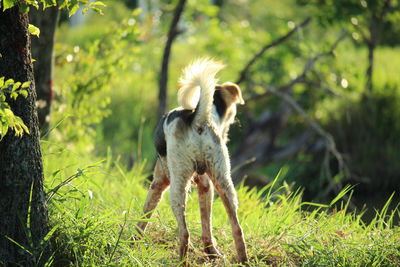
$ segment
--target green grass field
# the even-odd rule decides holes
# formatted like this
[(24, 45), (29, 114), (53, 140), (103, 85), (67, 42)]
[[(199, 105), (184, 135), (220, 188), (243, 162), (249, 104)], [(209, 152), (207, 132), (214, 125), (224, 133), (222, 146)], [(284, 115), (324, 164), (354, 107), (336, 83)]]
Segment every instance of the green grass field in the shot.
[[(131, 171), (126, 171), (110, 153), (107, 158), (101, 161), (91, 158), (88, 154), (79, 155), (54, 143), (43, 142), (47, 194), (50, 213), (51, 225), (56, 228), (53, 237), (57, 247), (54, 265), (59, 266), (175, 266), (179, 263), (178, 254), (177, 225), (169, 204), (169, 196), (168, 191), (151, 220), (145, 236), (140, 240), (135, 240), (136, 232), (134, 226), (141, 218), (141, 209), (147, 193), (146, 178), (147, 174), (143, 171), (144, 164), (137, 164)], [(342, 194), (352, 195), (348, 188), (327, 206), (302, 202), (300, 191), (287, 185), (284, 181), (287, 170), (283, 168), (273, 183), (259, 191), (241, 186), (237, 188), (239, 203), (239, 216), (245, 235), (251, 266), (299, 266), (303, 265), (334, 266), (397, 266), (400, 262), (400, 229), (398, 225), (393, 225), (392, 221), (398, 210), (389, 214), (385, 208), (377, 213), (375, 218), (370, 224), (365, 224), (360, 220), (361, 216), (348, 211), (347, 202), (341, 200)], [(201, 237), (201, 227), (196, 188), (193, 188), (188, 199), (187, 220), (191, 236), (190, 250), (188, 259), (191, 266), (232, 266), (237, 262), (229, 222), (220, 198), (216, 197), (213, 208), (213, 232), (219, 248), (223, 256), (213, 262), (209, 261), (203, 252)], [(56, 166), (65, 166), (62, 170)]]

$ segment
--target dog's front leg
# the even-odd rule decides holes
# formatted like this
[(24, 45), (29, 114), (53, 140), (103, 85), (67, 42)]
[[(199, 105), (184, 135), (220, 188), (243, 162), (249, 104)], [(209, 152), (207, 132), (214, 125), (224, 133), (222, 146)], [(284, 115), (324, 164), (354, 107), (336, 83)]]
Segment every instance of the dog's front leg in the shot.
[(187, 260), (187, 255), (189, 239), (189, 233), (188, 228), (186, 223), (185, 214), (188, 185), (190, 180), (191, 174), (181, 172), (177, 171), (171, 167), (171, 176), (170, 199), (171, 207), (174, 214), (176, 218), (179, 230), (179, 234), (180, 250), (179, 248), (180, 261), (187, 267), (186, 258)]
[(209, 179), (208, 175), (204, 174), (205, 175), (196, 175), (194, 180), (197, 184), (200, 210), (202, 227), (202, 239), (205, 247), (205, 251), (210, 258), (214, 258), (220, 255), (219, 251), (215, 247), (213, 242), (212, 231), (212, 206), (214, 194), (213, 186)]

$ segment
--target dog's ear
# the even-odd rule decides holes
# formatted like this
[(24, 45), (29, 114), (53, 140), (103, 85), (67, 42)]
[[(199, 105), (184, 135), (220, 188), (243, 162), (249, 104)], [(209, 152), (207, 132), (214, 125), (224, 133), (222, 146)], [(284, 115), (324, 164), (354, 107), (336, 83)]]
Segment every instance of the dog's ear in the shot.
[[(230, 82), (226, 82), (225, 84), (219, 85), (216, 86), (216, 89), (220, 89), (224, 97), (226, 102), (229, 103), (239, 104), (243, 105), (245, 103), (242, 97), (241, 91), (238, 85)], [(223, 89), (225, 89), (225, 90), (221, 90)]]

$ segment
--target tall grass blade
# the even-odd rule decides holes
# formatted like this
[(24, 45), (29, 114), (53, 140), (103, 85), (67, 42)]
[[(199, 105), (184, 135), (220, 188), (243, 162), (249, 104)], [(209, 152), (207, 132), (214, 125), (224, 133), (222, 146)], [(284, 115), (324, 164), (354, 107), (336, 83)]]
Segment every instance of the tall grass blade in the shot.
[(329, 205), (330, 207), (332, 206), (338, 201), (342, 198), (350, 191), (354, 188), (354, 186), (348, 185), (346, 185), (338, 195), (331, 201)]
[(112, 252), (109, 259), (108, 264), (109, 266), (111, 262), (117, 248), (120, 242), (121, 237), (123, 232), (126, 225), (127, 220), (127, 216), (129, 213), (129, 209), (128, 212), (124, 212), (124, 222), (119, 233), (116, 243)]
[(283, 166), (278, 173), (272, 183), (269, 189), (266, 199), (268, 201), (270, 200), (272, 191), (274, 187), (277, 182), (285, 177), (288, 172), (289, 168), (287, 166)]
[(396, 192), (393, 192), (387, 201), (384, 206), (381, 210), (380, 215), (379, 213), (380, 221), (380, 227), (383, 228), (385, 223), (385, 218), (387, 214), (389, 207), (390, 204), (392, 200), (395, 193)]
[(26, 252), (32, 256), (33, 256), (33, 253), (29, 250), (23, 246), (21, 245), (17, 242), (11, 238), (7, 236), (4, 236), (4, 237), (19, 247)]
[(48, 130), (45, 134), (41, 136), (41, 139), (45, 138), (45, 136), (46, 138), (48, 134), (49, 136), (49, 133), (59, 126), (64, 120), (72, 116), (72, 114), (67, 114), (67, 115), (63, 117), (60, 121), (57, 122), (55, 126)]
[(27, 221), (26, 225), (27, 227), (27, 235), (29, 244), (31, 249), (34, 247), (33, 240), (32, 241), (31, 224), (31, 213), (32, 201), (33, 189), (34, 181), (32, 181), (31, 186), (29, 200), (28, 206)]

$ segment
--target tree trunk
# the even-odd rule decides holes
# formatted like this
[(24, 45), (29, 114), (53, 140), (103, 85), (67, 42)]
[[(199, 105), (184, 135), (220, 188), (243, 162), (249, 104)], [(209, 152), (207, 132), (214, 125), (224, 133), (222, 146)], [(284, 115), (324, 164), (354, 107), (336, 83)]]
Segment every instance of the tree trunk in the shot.
[(49, 129), (50, 116), (52, 100), (54, 100), (53, 83), (54, 54), (53, 50), (55, 38), (55, 32), (59, 18), (59, 8), (56, 6), (52, 6), (44, 10), (31, 7), (29, 13), (30, 23), (40, 28), (40, 38), (33, 36), (31, 46), (32, 58), (36, 60), (33, 64), (34, 68), (35, 84), (37, 95), (39, 126), (42, 135), (46, 133)]
[(380, 17), (375, 13), (373, 13), (370, 20), (369, 29), (370, 38), (367, 40), (368, 52), (368, 65), (366, 73), (367, 78), (366, 83), (366, 88), (370, 94), (373, 90), (373, 79), (374, 57), (374, 52), (376, 47), (379, 42), (380, 37), (380, 33), (382, 25), (382, 18), (378, 18)]
[(366, 89), (367, 89), (369, 93), (371, 93), (373, 89), (373, 80), (372, 82), (373, 74), (374, 58), (374, 54), (375, 46), (372, 42), (368, 44), (368, 65), (366, 73), (367, 78), (366, 85)]
[[(0, 75), (7, 79), (11, 78), (19, 82), (32, 81), (28, 91), (28, 97), (19, 96), (16, 101), (7, 99), (12, 111), (21, 118), (29, 130), (30, 134), (24, 134), (22, 138), (16, 137), (11, 129), (0, 143), (0, 266), (42, 266), (50, 254), (50, 247), (39, 244), (48, 232), (49, 228), (47, 211), (43, 186), (43, 168), (39, 141), (38, 120), (35, 104), (36, 96), (30, 50), (30, 37), (28, 31), (28, 15), (22, 15), (17, 6), (5, 11), (0, 11)], [(32, 194), (32, 199), (30, 202), (30, 194)], [(22, 245), (26, 250), (20, 249)], [(10, 240), (14, 240), (19, 246)]]
[(169, 59), (173, 41), (180, 32), (177, 27), (179, 21), (182, 13), (184, 9), (184, 7), (186, 0), (179, 0), (176, 9), (175, 8), (173, 19), (170, 26), (167, 42), (164, 51), (162, 63), (161, 67), (159, 87), (159, 96), (158, 94), (159, 105), (157, 115), (158, 113), (158, 120), (162, 118), (162, 117), (167, 111), (167, 105), (168, 107), (167, 98), (167, 93), (168, 73), (168, 69)]

